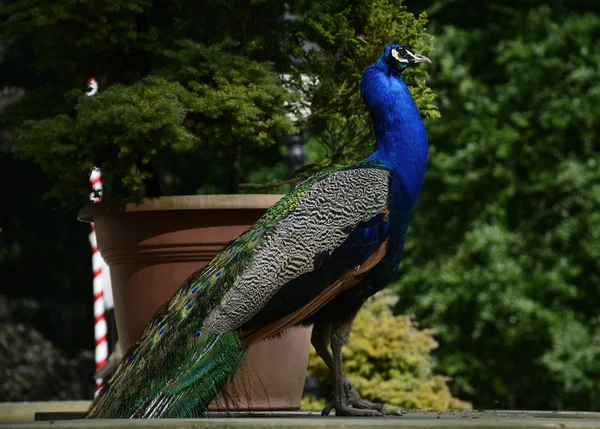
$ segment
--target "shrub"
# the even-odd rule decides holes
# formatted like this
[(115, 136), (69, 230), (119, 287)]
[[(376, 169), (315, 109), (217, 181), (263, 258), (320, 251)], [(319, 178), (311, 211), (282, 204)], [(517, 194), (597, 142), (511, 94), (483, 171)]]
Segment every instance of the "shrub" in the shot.
[[(437, 346), (434, 336), (434, 331), (430, 329), (419, 329), (412, 316), (402, 315), (394, 316), (391, 309), (398, 299), (385, 293), (379, 293), (367, 301), (355, 319), (349, 343), (343, 350), (345, 375), (365, 400), (382, 403), (389, 407), (398, 407), (406, 409), (469, 409), (471, 405), (452, 396), (448, 387), (449, 377), (434, 373), (434, 362), (430, 354)], [(308, 395), (303, 398), (303, 408), (315, 408), (324, 406), (326, 402), (323, 398), (330, 398), (331, 373), (312, 348), (309, 363), (309, 373), (317, 378), (321, 386), (320, 396), (318, 400)]]

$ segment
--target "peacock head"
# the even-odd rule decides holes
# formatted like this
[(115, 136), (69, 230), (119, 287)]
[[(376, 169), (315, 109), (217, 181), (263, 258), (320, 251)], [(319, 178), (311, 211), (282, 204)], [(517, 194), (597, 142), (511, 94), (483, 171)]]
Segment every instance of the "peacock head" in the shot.
[(392, 44), (385, 47), (384, 52), (381, 58), (386, 65), (388, 66), (389, 70), (400, 73), (412, 65), (421, 62), (427, 62), (431, 63), (431, 60), (426, 56), (415, 54), (407, 47), (400, 44)]

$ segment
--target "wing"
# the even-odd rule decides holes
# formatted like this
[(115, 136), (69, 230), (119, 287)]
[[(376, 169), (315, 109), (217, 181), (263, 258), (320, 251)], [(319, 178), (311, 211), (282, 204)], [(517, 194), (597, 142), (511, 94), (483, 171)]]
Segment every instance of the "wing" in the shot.
[(385, 254), (387, 237), (389, 230), (387, 211), (389, 172), (381, 167), (339, 169), (311, 185), (287, 216), (266, 231), (243, 271), (236, 278), (217, 306), (208, 314), (204, 325), (213, 332), (222, 333), (243, 329), (244, 344), (250, 344), (296, 324), (313, 314), (346, 289), (359, 282), (369, 270), (377, 264)]

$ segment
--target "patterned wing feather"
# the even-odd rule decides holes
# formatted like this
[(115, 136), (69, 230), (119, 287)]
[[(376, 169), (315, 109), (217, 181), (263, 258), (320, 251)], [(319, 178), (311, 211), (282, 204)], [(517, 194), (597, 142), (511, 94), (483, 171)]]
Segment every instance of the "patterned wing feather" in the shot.
[[(290, 213), (269, 230), (255, 249), (245, 270), (236, 277), (231, 287), (218, 304), (208, 315), (205, 324), (214, 332), (228, 332), (242, 327), (267, 307), (280, 291), (299, 279), (316, 272), (315, 262), (326, 255), (330, 258), (324, 269), (317, 272), (321, 275), (313, 286), (320, 290), (331, 285), (351, 268), (359, 264), (376, 251), (383, 241), (378, 239), (382, 225), (385, 231), (389, 183), (389, 171), (378, 168), (354, 168), (338, 170), (312, 185)], [(293, 306), (297, 307), (312, 296), (305, 287), (307, 282), (302, 282), (302, 287), (298, 288)], [(291, 311), (292, 307), (284, 306), (277, 311)]]

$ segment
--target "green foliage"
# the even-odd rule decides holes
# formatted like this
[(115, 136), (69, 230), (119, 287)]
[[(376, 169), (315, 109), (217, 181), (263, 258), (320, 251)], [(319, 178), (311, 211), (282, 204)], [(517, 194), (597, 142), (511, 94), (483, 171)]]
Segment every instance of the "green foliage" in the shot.
[[(186, 157), (222, 151), (228, 171), (226, 189), (235, 193), (242, 178), (243, 157), (258, 147), (274, 145), (276, 137), (294, 129), (285, 112), (295, 108), (299, 91), (313, 108), (308, 121), (317, 139), (328, 151), (326, 158), (302, 171), (302, 177), (330, 166), (350, 163), (363, 157), (373, 145), (370, 120), (360, 97), (359, 84), (363, 69), (380, 55), (384, 45), (397, 40), (427, 54), (432, 42), (425, 32), (426, 14), (415, 17), (401, 3), (387, 0), (350, 2), (325, 1), (308, 6), (298, 1), (299, 22), (281, 20), (284, 3), (230, 1), (206, 3), (203, 8), (185, 1), (172, 5), (157, 1), (123, 1), (97, 5), (92, 2), (67, 1), (60, 5), (31, 0), (10, 7), (5, 33), (23, 42), (31, 39), (33, 62), (52, 84), (36, 86), (11, 113), (9, 122), (18, 126), (15, 147), (19, 155), (36, 160), (56, 183), (51, 195), (65, 199), (75, 194), (87, 195), (87, 173), (91, 165), (101, 166), (106, 179), (112, 181), (105, 197), (124, 197), (169, 193), (190, 175), (180, 174)], [(424, 117), (439, 117), (431, 89), (425, 83), (426, 73), (422, 67), (404, 73)], [(103, 86), (99, 92), (112, 91), (112, 103), (105, 97), (95, 111), (84, 108), (91, 103), (84, 99), (82, 82), (90, 75), (102, 76)], [(276, 63), (280, 69), (290, 69), (285, 56), (291, 52), (302, 60), (311, 83), (301, 79), (299, 70), (292, 71), (292, 83), (283, 88), (270, 62)], [(301, 45), (309, 40), (320, 44), (321, 50), (305, 52)], [(100, 123), (107, 132), (100, 137), (93, 127)], [(75, 166), (65, 175), (65, 165)], [(208, 188), (203, 183), (195, 189)], [(163, 111), (166, 102), (173, 104)]]
[(226, 52), (235, 47), (231, 40), (221, 45), (204, 46), (191, 41), (178, 42), (180, 49), (176, 51), (169, 51), (165, 71), (160, 74), (183, 85), (188, 90), (185, 102), (188, 113), (186, 117), (186, 128), (209, 144), (235, 148), (242, 144), (251, 147), (274, 144), (274, 137), (294, 130), (291, 121), (285, 114), (283, 107), (285, 102), (294, 102), (295, 94), (282, 87), (282, 83), (269, 65)]
[[(437, 342), (433, 339), (434, 331), (430, 329), (418, 329), (416, 322), (409, 316), (393, 316), (391, 308), (398, 299), (379, 292), (362, 307), (355, 320), (349, 344), (343, 349), (345, 375), (365, 400), (384, 403), (389, 407), (400, 407), (406, 409), (469, 409), (471, 405), (453, 397), (447, 385), (448, 377), (434, 374), (431, 351), (437, 347)], [(309, 372), (315, 375), (323, 387), (329, 387), (331, 373), (312, 348), (309, 363)], [(303, 408), (310, 409), (323, 407), (326, 402), (323, 398), (329, 398), (331, 393), (324, 389), (320, 401), (308, 396), (303, 399)]]
[[(95, 166), (101, 166), (107, 181), (111, 181), (116, 173), (125, 172), (139, 163), (147, 163), (161, 148), (170, 147), (175, 149), (188, 148), (193, 144), (193, 137), (182, 125), (186, 112), (181, 99), (185, 92), (179, 84), (158, 78), (148, 78), (129, 86), (117, 84), (91, 97), (81, 95), (75, 106), (76, 114), (73, 118), (66, 115), (58, 115), (50, 119), (26, 121), (16, 132), (14, 142), (21, 156), (34, 158), (55, 184), (52, 196), (77, 192), (89, 193), (88, 172)], [(131, 172), (123, 177), (123, 183), (130, 192), (139, 191), (145, 179), (149, 176), (149, 172), (133, 168)]]
[(21, 156), (34, 158), (55, 183), (53, 197), (77, 192), (89, 194), (88, 173), (94, 166), (100, 166), (107, 182), (120, 178), (127, 196), (141, 195), (145, 180), (152, 177), (151, 169), (143, 167), (166, 150), (184, 153), (194, 151), (198, 145), (205, 145), (209, 148), (224, 147), (234, 152), (238, 146), (256, 147), (275, 144), (274, 137), (292, 129), (292, 123), (283, 110), (284, 99), (294, 99), (281, 85), (277, 76), (269, 65), (226, 52), (227, 44), (208, 47), (189, 41), (178, 42), (179, 49), (168, 52), (169, 64), (133, 85), (116, 84), (90, 97), (82, 94), (78, 97), (74, 115), (58, 115), (50, 119), (25, 121), (15, 134), (15, 144)]
[[(436, 353), (440, 370), (453, 378), (453, 393), (481, 408), (588, 409), (597, 411), (600, 374), (600, 320), (598, 314), (600, 271), (600, 171), (597, 158), (598, 118), (600, 114), (600, 18), (595, 14), (543, 6), (528, 8), (484, 6), (470, 13), (484, 17), (488, 7), (496, 13), (493, 20), (481, 20), (482, 29), (472, 27), (467, 17), (437, 27), (432, 86), (440, 96), (441, 119), (427, 124), (430, 141), (430, 162), (423, 192), (411, 224), (403, 265), (403, 279), (393, 287), (402, 298), (396, 306), (397, 311), (414, 313), (421, 324), (438, 330), (440, 346)], [(443, 22), (460, 13), (456, 7), (440, 5), (440, 10), (431, 19)]]
[[(308, 166), (302, 171), (305, 175), (322, 168), (354, 162), (372, 151), (374, 140), (371, 129), (370, 118), (364, 107), (360, 93), (360, 80), (364, 69), (381, 55), (384, 46), (393, 42), (399, 42), (412, 47), (417, 53), (428, 54), (431, 49), (431, 38), (426, 32), (427, 15), (423, 13), (416, 17), (407, 11), (402, 1), (376, 0), (362, 0), (354, 2), (340, 2), (336, 0), (318, 2), (303, 15), (302, 31), (305, 39), (318, 42), (322, 50), (297, 53), (305, 61), (306, 71), (317, 80), (311, 85), (300, 85), (298, 70), (295, 75), (298, 86), (302, 88), (304, 95), (312, 104), (312, 113), (308, 121), (314, 136), (328, 151), (327, 157), (318, 163)], [(425, 82), (427, 75), (425, 68), (414, 67), (402, 73), (423, 116), (427, 118), (440, 117), (437, 108), (433, 103), (435, 96)]]
[[(282, 85), (273, 63), (282, 61), (284, 45), (278, 42), (285, 26), (279, 18), (283, 13), (284, 2), (246, 2), (235, 0), (198, 5), (193, 2), (121, 1), (105, 4), (83, 1), (68, 1), (60, 4), (29, 0), (10, 7), (3, 30), (23, 51), (30, 53), (37, 68), (43, 75), (29, 84), (27, 96), (10, 111), (4, 122), (15, 127), (13, 144), (17, 155), (35, 160), (51, 178), (54, 185), (49, 195), (65, 200), (89, 194), (88, 173), (93, 166), (99, 166), (108, 185), (104, 198), (122, 198), (170, 194), (193, 175), (189, 169), (198, 170), (186, 161), (199, 157), (216, 159), (206, 170), (215, 170), (225, 163), (225, 179), (220, 175), (213, 188), (235, 192), (242, 177), (241, 169), (252, 162), (242, 161), (242, 155), (274, 145), (278, 136), (294, 130), (284, 104), (294, 102), (296, 95)], [(94, 74), (102, 84), (99, 93), (89, 98), (84, 95), (84, 82)], [(206, 183), (196, 181), (186, 189), (211, 189)]]

